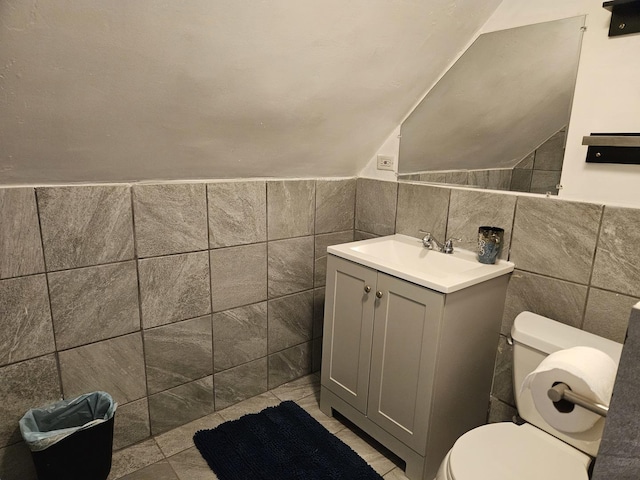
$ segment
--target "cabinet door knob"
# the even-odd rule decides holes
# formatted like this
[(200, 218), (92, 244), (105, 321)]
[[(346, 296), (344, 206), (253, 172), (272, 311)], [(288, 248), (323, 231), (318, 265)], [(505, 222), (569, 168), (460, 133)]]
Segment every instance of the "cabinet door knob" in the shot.
[(376, 297), (378, 298), (382, 298), (383, 294), (383, 292), (378, 290), (376, 293)]
[(364, 287), (364, 291), (367, 293), (369, 293), (371, 290), (371, 286), (367, 285)]

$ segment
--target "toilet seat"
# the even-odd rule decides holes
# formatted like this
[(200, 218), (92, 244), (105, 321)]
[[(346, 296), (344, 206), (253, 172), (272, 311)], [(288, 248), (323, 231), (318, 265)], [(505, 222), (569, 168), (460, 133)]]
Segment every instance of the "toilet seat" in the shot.
[(587, 480), (590, 457), (574, 448), (537, 428), (527, 424), (519, 426), (509, 422), (485, 425), (469, 431), (458, 439), (449, 453), (446, 469), (450, 480)]

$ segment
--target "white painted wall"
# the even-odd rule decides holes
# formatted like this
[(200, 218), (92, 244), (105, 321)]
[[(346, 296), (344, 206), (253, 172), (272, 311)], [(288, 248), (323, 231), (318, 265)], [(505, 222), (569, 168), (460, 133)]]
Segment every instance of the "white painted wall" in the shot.
[(0, 4), (0, 184), (94, 182), (271, 176), (282, 177), (347, 176), (357, 174), (423, 93), (494, 11), (501, 0), (190, 0), (186, 2), (151, 0), (112, 2), (93, 0), (2, 0)]
[(589, 29), (585, 42), (578, 75), (561, 182), (563, 186), (560, 196), (569, 199), (588, 199), (606, 203), (640, 207), (640, 165), (626, 165), (587, 164), (585, 160), (587, 147), (581, 145), (583, 136), (596, 132), (640, 132), (640, 38), (638, 34), (613, 38), (607, 37), (610, 15), (608, 11), (594, 9), (588, 23)]
[[(381, 180), (396, 180), (398, 169), (398, 165), (400, 136), (400, 124), (386, 140), (380, 148), (374, 158), (370, 160), (364, 168), (360, 171), (359, 176), (369, 178), (373, 178)], [(377, 155), (385, 155), (394, 157), (395, 161), (393, 171), (383, 170), (377, 170)]]
[(593, 0), (505, 0), (477, 34), (579, 15), (586, 15), (587, 30), (583, 38), (582, 51), (567, 139), (560, 197), (569, 200), (581, 200), (617, 205), (640, 207), (640, 166), (589, 164), (585, 162), (587, 147), (581, 145), (583, 136), (595, 132), (640, 132), (640, 34), (609, 38), (608, 31), (611, 13), (602, 8), (602, 2)]
[(500, 6), (483, 26), (478, 33), (484, 33), (554, 20), (587, 14), (588, 5), (600, 5), (600, 9), (602, 4), (592, 0), (564, 0), (560, 2), (553, 0), (537, 0), (534, 2), (523, 0), (504, 0)]

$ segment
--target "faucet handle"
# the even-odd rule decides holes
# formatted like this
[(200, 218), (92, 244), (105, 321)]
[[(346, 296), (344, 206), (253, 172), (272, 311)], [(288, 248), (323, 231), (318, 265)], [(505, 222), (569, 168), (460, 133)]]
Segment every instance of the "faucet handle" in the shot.
[(443, 247), (443, 253), (453, 253), (454, 249), (453, 241), (462, 241), (462, 239), (460, 238), (452, 237), (447, 240), (446, 241)]
[(437, 242), (433, 237), (430, 232), (425, 231), (420, 229), (418, 233), (424, 234), (424, 236), (421, 241), (424, 247), (430, 249), (430, 250), (434, 249), (434, 247), (433, 243), (437, 243)]
[(423, 243), (428, 242), (426, 241), (431, 241), (433, 238), (432, 234), (429, 232), (421, 229), (417, 232), (424, 235), (422, 239)]

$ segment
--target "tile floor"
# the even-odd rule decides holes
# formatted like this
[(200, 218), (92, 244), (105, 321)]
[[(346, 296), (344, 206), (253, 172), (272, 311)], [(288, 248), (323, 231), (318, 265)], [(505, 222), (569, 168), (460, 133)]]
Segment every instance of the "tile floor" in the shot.
[(335, 418), (328, 417), (319, 410), (319, 396), (320, 384), (318, 374), (313, 374), (294, 381), (152, 438), (114, 453), (110, 480), (217, 480), (216, 476), (208, 466), (194, 445), (192, 439), (193, 434), (200, 429), (213, 428), (223, 422), (236, 419), (245, 414), (258, 412), (267, 407), (276, 405), (285, 400), (293, 400), (308, 412), (326, 428), (348, 445), (361, 456), (386, 480), (406, 480), (400, 460), (382, 446), (367, 438), (355, 428)]

